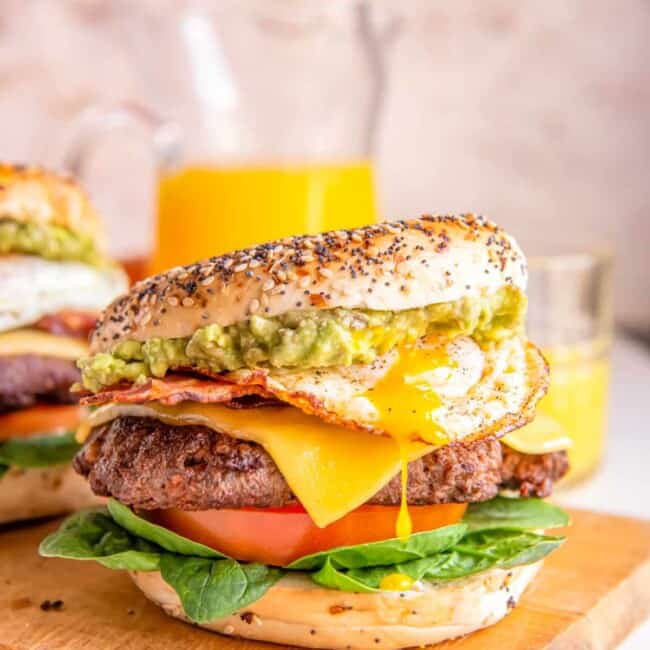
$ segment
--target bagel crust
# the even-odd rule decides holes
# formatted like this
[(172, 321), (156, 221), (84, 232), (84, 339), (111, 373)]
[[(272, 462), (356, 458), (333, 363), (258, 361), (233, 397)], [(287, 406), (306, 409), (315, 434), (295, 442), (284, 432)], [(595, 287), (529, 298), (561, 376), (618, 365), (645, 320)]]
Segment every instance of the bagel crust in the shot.
[(248, 319), (255, 314), (271, 317), (293, 310), (338, 308), (399, 311), (493, 292), (508, 284), (525, 290), (527, 275), (525, 259), (515, 240), (494, 224), (481, 217), (466, 215), (425, 215), (416, 219), (381, 223), (360, 228), (282, 239), (174, 269), (136, 284), (129, 293), (114, 301), (105, 311), (91, 339), (91, 353), (107, 352), (123, 340), (145, 340), (156, 337), (174, 338), (191, 336), (196, 329), (214, 323), (224, 327)]
[(0, 219), (8, 219), (21, 223), (32, 223), (43, 226), (53, 225), (65, 228), (73, 232), (93, 239), (99, 249), (104, 249), (104, 235), (100, 219), (86, 194), (81, 189), (71, 178), (38, 167), (0, 163)]
[[(285, 577), (245, 610), (220, 619), (200, 624), (203, 628), (226, 635), (301, 647), (358, 650), (376, 648), (391, 650), (423, 646), (457, 638), (493, 624), (501, 619), (516, 605), (525, 589), (535, 576), (541, 566), (539, 562), (507, 570), (495, 569), (464, 579), (435, 584), (424, 582), (421, 589), (404, 592), (386, 591), (375, 593), (351, 593), (321, 588), (303, 574), (292, 574)], [(178, 595), (162, 578), (159, 572), (131, 572), (132, 579), (148, 598), (161, 607), (169, 615), (187, 621)]]
[(11, 467), (0, 478), (0, 524), (49, 516), (62, 515), (79, 509), (103, 504), (104, 500), (93, 495), (85, 480), (74, 472), (70, 463), (48, 467), (24, 469)]

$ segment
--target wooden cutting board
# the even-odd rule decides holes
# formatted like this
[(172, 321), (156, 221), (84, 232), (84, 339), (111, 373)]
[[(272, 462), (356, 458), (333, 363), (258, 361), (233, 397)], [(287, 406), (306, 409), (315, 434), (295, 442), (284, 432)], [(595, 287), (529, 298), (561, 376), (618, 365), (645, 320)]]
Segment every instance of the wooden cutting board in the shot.
[[(0, 532), (0, 650), (118, 649), (123, 650), (192, 650), (268, 650), (279, 646), (230, 639), (206, 632), (167, 617), (156, 607), (146, 601), (124, 573), (107, 570), (96, 564), (39, 558), (36, 551), (39, 541), (58, 525), (58, 521)], [(633, 628), (650, 615), (650, 522), (574, 510), (567, 543), (550, 556), (538, 577), (514, 611), (499, 624), (468, 637), (439, 645), (436, 650), (540, 650), (603, 649), (615, 647)], [(41, 609), (46, 600), (64, 602), (58, 608)]]

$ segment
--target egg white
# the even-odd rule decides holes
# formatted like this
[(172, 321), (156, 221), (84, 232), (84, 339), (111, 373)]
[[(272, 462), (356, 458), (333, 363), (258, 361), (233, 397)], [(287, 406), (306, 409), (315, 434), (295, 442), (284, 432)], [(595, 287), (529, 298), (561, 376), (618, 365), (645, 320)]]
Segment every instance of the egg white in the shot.
[(63, 262), (47, 260), (36, 256), (18, 255), (0, 256), (0, 332), (24, 326), (39, 320), (43, 316), (63, 310), (78, 310), (99, 311), (127, 288), (127, 278), (121, 270), (116, 268), (101, 269), (78, 262)]
[[(430, 369), (404, 379), (421, 383), (424, 393), (429, 389), (437, 395), (437, 407), (429, 409), (430, 419), (443, 431), (450, 441), (505, 433), (531, 419), (534, 405), (546, 390), (547, 367), (539, 351), (522, 337), (516, 336), (482, 349), (471, 337), (459, 337), (438, 343), (446, 348), (447, 362), (437, 363)], [(398, 352), (392, 351), (368, 365), (297, 370), (277, 369), (269, 370), (263, 380), (265, 387), (279, 398), (325, 420), (374, 432), (392, 435), (382, 427), (380, 412), (370, 389), (377, 385), (398, 360)], [(245, 370), (232, 373), (228, 377), (238, 383), (259, 382), (260, 378)], [(422, 439), (426, 440), (426, 424), (423, 419)], [(397, 400), (393, 407), (400, 408)]]

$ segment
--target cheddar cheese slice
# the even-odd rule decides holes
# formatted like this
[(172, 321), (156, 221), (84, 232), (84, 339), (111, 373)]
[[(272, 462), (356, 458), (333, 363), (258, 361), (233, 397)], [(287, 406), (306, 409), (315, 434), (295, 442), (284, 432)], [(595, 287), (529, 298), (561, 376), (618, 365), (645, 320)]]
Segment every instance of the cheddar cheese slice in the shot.
[(88, 351), (88, 344), (83, 339), (60, 335), (56, 335), (36, 329), (26, 328), (11, 331), (0, 334), (0, 356), (31, 354), (74, 360), (86, 355)]
[(152, 417), (172, 425), (203, 425), (237, 438), (258, 443), (269, 453), (297, 498), (318, 526), (324, 527), (342, 517), (368, 500), (400, 471), (402, 454), (409, 462), (431, 451), (432, 447), (420, 442), (402, 443), (402, 450), (395, 439), (347, 429), (326, 423), (295, 408), (270, 407), (237, 410), (218, 405), (185, 402), (173, 407), (152, 403), (141, 405), (106, 405), (96, 410), (78, 431), (78, 439), (83, 442), (91, 428), (121, 416)]

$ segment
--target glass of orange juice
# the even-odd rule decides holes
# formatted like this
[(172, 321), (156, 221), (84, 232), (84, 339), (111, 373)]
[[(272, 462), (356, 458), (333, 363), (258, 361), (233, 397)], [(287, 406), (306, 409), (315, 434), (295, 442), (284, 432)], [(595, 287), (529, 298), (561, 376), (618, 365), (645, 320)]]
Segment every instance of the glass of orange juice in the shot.
[(258, 243), (296, 234), (313, 233), (325, 230), (353, 227), (373, 222), (376, 218), (376, 209), (372, 166), (369, 160), (337, 162), (281, 162), (258, 164), (223, 165), (189, 163), (173, 171), (161, 172), (158, 185), (156, 238), (151, 265), (154, 272)]
[(143, 4), (117, 0), (111, 18), (113, 26), (132, 48), (134, 69), (140, 74), (141, 96), (147, 97), (147, 106), (130, 104), (99, 111), (99, 118), (87, 119), (66, 159), (69, 167), (78, 174), (95, 146), (97, 131), (138, 128), (152, 144), (157, 170), (156, 213), (150, 271), (157, 271), (275, 238), (362, 225), (377, 220), (372, 160), (373, 142), (386, 82), (384, 55), (386, 37), (395, 35), (395, 20), (369, 0), (284, 0), (207, 0), (169, 5), (165, 11), (151, 11)]
[(572, 442), (568, 451), (571, 469), (563, 483), (577, 482), (587, 477), (597, 468), (605, 449), (612, 318), (611, 299), (611, 255), (607, 253), (587, 253), (530, 258), (528, 330), (530, 338), (541, 346), (552, 371), (549, 392), (538, 405), (535, 426), (552, 427), (563, 431)]

